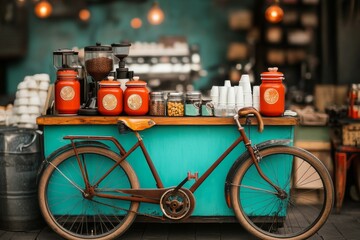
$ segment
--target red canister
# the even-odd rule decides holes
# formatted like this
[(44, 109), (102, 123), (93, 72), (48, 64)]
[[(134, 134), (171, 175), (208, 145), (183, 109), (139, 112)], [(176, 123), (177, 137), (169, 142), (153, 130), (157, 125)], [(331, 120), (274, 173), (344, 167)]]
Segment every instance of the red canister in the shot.
[(122, 90), (120, 87), (121, 83), (116, 81), (112, 81), (104, 80), (100, 82), (99, 81), (98, 102), (98, 112), (102, 115), (111, 115), (113, 116), (120, 115), (123, 110), (123, 101), (122, 103), (123, 94)]
[(276, 71), (278, 70), (277, 66), (272, 68), (268, 68), (268, 72), (262, 72), (261, 77), (262, 82), (260, 86), (260, 113), (265, 116), (282, 116), (285, 110), (285, 88), (283, 84), (284, 77), (283, 73)]
[(129, 115), (146, 115), (149, 109), (149, 92), (146, 87), (146, 82), (139, 80), (137, 81), (129, 81), (126, 83), (126, 87), (127, 87), (124, 93), (124, 112)]
[(72, 69), (62, 69), (57, 71), (57, 80), (55, 84), (55, 107), (56, 111), (60, 114), (77, 114), (80, 107), (80, 84), (77, 78), (77, 72)]

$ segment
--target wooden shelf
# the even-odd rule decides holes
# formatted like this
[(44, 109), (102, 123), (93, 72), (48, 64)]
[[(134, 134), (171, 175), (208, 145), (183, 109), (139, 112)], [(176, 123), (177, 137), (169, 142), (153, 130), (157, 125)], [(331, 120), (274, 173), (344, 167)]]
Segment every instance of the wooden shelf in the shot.
[[(117, 124), (119, 118), (130, 118), (151, 119), (155, 121), (156, 125), (233, 125), (236, 123), (232, 117), (164, 117), (142, 116), (75, 116), (53, 116), (41, 116), (37, 118), (37, 124), (40, 125), (107, 125), (113, 125)], [(263, 117), (264, 125), (298, 125), (298, 118), (292, 117)], [(257, 120), (253, 117), (249, 117), (250, 123), (252, 125), (257, 125)], [(241, 124), (245, 124), (247, 118), (241, 118), (240, 120)]]

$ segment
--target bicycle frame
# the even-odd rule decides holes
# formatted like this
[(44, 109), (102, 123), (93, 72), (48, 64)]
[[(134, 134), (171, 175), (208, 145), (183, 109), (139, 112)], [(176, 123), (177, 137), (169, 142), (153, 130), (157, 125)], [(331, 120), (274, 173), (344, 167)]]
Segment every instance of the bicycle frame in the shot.
[[(92, 196), (96, 196), (104, 198), (116, 199), (130, 201), (134, 201), (152, 203), (158, 204), (163, 193), (170, 188), (165, 188), (157, 171), (138, 131), (133, 131), (137, 138), (137, 141), (127, 152), (123, 147), (118, 140), (111, 136), (67, 136), (63, 138), (70, 140), (76, 156), (83, 178), (85, 182), (86, 190), (85, 192)], [(139, 147), (140, 147), (156, 183), (157, 189), (119, 189), (115, 190), (122, 193), (129, 194), (129, 196), (120, 196), (95, 192), (96, 187), (124, 160), (135, 151)], [(119, 149), (121, 156), (113, 166), (92, 186), (90, 185), (86, 171), (86, 167), (80, 159), (75, 143), (76, 140), (86, 140), (84, 139), (111, 141)], [(259, 156), (255, 156), (254, 150), (251, 145), (251, 142), (247, 136), (244, 129), (241, 125), (238, 119), (238, 114), (234, 118), (237, 124), (240, 135), (210, 166), (199, 178), (192, 176), (186, 177), (176, 188), (178, 189), (189, 180), (192, 178), (196, 178), (195, 182), (188, 190), (194, 193), (198, 188), (217, 167), (234, 149), (238, 145), (243, 141), (246, 148), (253, 160), (257, 170), (262, 178), (275, 188), (278, 192), (278, 194), (282, 194), (280, 188), (271, 182), (263, 173), (258, 164)]]

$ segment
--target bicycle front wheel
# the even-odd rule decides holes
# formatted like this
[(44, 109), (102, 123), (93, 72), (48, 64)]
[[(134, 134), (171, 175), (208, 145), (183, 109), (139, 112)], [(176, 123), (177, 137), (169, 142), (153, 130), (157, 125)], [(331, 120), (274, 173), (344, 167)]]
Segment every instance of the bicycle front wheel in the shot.
[(232, 181), (231, 192), (232, 207), (239, 222), (251, 233), (261, 239), (305, 239), (316, 233), (326, 221), (332, 209), (334, 195), (332, 181), (330, 176), (326, 168), (321, 161), (307, 151), (295, 147), (283, 146), (277, 146), (261, 150), (258, 154), (262, 157), (259, 163), (260, 168), (269, 179), (282, 190), (281, 195), (267, 182), (260, 176), (251, 158), (244, 161), (237, 170)]
[[(113, 239), (125, 232), (132, 223), (136, 216), (136, 212), (139, 206), (139, 202), (133, 202), (107, 198), (102, 198), (95, 196), (90, 197), (84, 192), (85, 188), (85, 182), (80, 169), (74, 150), (72, 149), (56, 157), (45, 170), (39, 182), (39, 198), (40, 208), (45, 220), (54, 231), (66, 239)], [(93, 185), (117, 162), (115, 161), (121, 157), (111, 150), (95, 147), (84, 147), (76, 149), (84, 170), (94, 191), (114, 195), (122, 195), (115, 189), (122, 189), (139, 188), (139, 182), (131, 166), (125, 160), (118, 166), (97, 186)]]

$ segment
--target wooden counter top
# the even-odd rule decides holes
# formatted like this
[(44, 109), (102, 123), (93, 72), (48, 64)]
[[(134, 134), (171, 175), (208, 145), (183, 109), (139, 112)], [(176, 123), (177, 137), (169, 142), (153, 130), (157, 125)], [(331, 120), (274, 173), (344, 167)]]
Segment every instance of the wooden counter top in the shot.
[[(113, 125), (117, 124), (117, 119), (121, 117), (122, 118), (141, 118), (152, 119), (158, 125), (234, 125), (235, 123), (233, 117), (164, 117), (142, 116), (75, 116), (60, 116), (53, 115), (49, 116), (41, 116), (37, 118), (37, 124), (40, 125)], [(263, 117), (264, 125), (297, 125), (299, 121), (297, 117)], [(253, 117), (249, 117), (252, 125), (257, 125), (257, 120)], [(246, 118), (241, 118), (240, 120), (241, 124), (245, 124)]]

